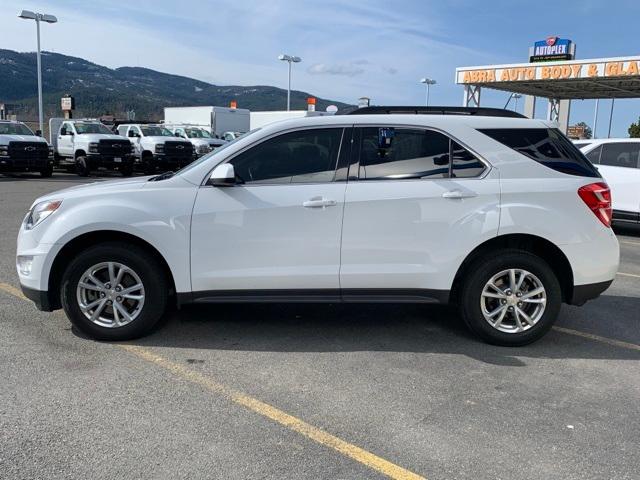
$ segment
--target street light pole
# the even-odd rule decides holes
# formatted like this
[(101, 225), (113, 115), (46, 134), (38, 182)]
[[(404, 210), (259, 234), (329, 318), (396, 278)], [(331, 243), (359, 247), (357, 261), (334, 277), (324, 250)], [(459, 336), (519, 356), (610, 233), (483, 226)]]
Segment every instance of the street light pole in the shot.
[(432, 79), (428, 78), (422, 78), (419, 83), (422, 83), (426, 85), (426, 106), (429, 106), (430, 88), (431, 85), (435, 85), (436, 81)]
[(24, 9), (19, 16), (19, 18), (33, 20), (36, 22), (37, 38), (37, 71), (38, 93), (39, 130), (41, 135), (43, 131), (44, 116), (43, 107), (42, 82), (41, 54), (40, 41), (40, 22), (43, 21), (47, 23), (56, 23), (57, 19), (55, 16), (47, 14), (35, 13)]
[(302, 61), (300, 57), (283, 54), (277, 56), (279, 60), (288, 62), (288, 78), (287, 101), (287, 111), (290, 111), (290, 101), (291, 87), (291, 83), (292, 63), (298, 63)]
[(598, 115), (599, 103), (599, 99), (596, 99), (595, 108), (593, 127), (592, 136), (593, 139), (596, 139), (596, 134)]
[(40, 41), (40, 21), (38, 17), (36, 17), (37, 43), (37, 71), (38, 93), (38, 101), (39, 123), (39, 129), (42, 135), (43, 129), (43, 107), (42, 84), (41, 54)]
[(615, 98), (612, 98), (610, 114), (607, 139), (608, 137), (609, 139), (611, 135), (612, 119), (613, 115)]

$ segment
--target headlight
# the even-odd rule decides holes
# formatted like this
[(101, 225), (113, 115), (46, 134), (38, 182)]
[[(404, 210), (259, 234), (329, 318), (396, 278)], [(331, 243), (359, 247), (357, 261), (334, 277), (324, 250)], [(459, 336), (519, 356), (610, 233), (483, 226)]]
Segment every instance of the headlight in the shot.
[(0, 145), (0, 155), (6, 156), (7, 154), (8, 156), (8, 145)]
[(197, 150), (197, 152), (203, 154), (203, 153), (207, 153), (211, 150), (209, 146), (210, 145), (204, 144), (202, 145), (198, 145)]
[(155, 146), (155, 153), (164, 153), (164, 144), (159, 144)]
[(60, 207), (62, 200), (55, 200), (53, 201), (46, 201), (38, 203), (31, 209), (26, 218), (24, 224), (26, 230), (30, 230), (46, 219), (46, 218), (52, 214)]
[(98, 153), (98, 143), (89, 143), (89, 152), (92, 153)]

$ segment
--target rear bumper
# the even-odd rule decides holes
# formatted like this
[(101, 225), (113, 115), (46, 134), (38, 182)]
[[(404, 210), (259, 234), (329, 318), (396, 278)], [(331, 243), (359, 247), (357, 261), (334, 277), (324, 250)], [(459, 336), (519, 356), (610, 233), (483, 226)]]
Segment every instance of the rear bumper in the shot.
[(21, 289), (23, 293), (29, 300), (33, 301), (36, 306), (38, 310), (49, 312), (54, 311), (49, 300), (49, 296), (47, 291), (42, 291), (30, 288), (25, 286), (21, 284)]
[(583, 285), (575, 285), (573, 288), (572, 298), (570, 300), (569, 304), (579, 306), (584, 304), (589, 300), (596, 298), (602, 293), (609, 288), (613, 281), (613, 280)]

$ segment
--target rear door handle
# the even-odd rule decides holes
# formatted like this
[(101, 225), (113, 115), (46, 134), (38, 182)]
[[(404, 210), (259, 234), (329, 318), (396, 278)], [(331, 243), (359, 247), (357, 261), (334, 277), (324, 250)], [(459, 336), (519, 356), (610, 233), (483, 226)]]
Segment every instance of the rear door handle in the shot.
[(474, 192), (470, 191), (452, 190), (453, 191), (448, 191), (443, 193), (442, 196), (443, 198), (454, 199), (459, 199), (476, 197), (478, 195)]
[(333, 200), (318, 196), (319, 197), (314, 197), (304, 202), (303, 203), (303, 207), (308, 208), (322, 208), (330, 206), (334, 206), (338, 203), (334, 200)]

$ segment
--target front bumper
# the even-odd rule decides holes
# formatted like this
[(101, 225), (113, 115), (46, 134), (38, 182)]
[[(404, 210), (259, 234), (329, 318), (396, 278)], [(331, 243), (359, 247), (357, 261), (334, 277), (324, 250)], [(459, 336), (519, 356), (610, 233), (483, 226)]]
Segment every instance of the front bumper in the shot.
[(196, 157), (194, 156), (186, 156), (178, 157), (170, 156), (162, 154), (154, 154), (153, 158), (155, 166), (173, 167), (177, 167), (181, 168), (193, 162)]
[(111, 155), (106, 155), (91, 153), (86, 156), (89, 169), (101, 168), (100, 167), (112, 169), (133, 164), (134, 160), (134, 156), (130, 154), (126, 154), (120, 157), (118, 157)]
[(36, 306), (38, 310), (49, 312), (53, 311), (50, 301), (48, 292), (38, 290), (25, 286), (21, 284), (21, 289), (23, 293), (29, 300), (33, 301)]
[(53, 158), (49, 157), (45, 158), (20, 158), (0, 157), (0, 171), (5, 172), (35, 171), (45, 168), (49, 165), (53, 165)]

